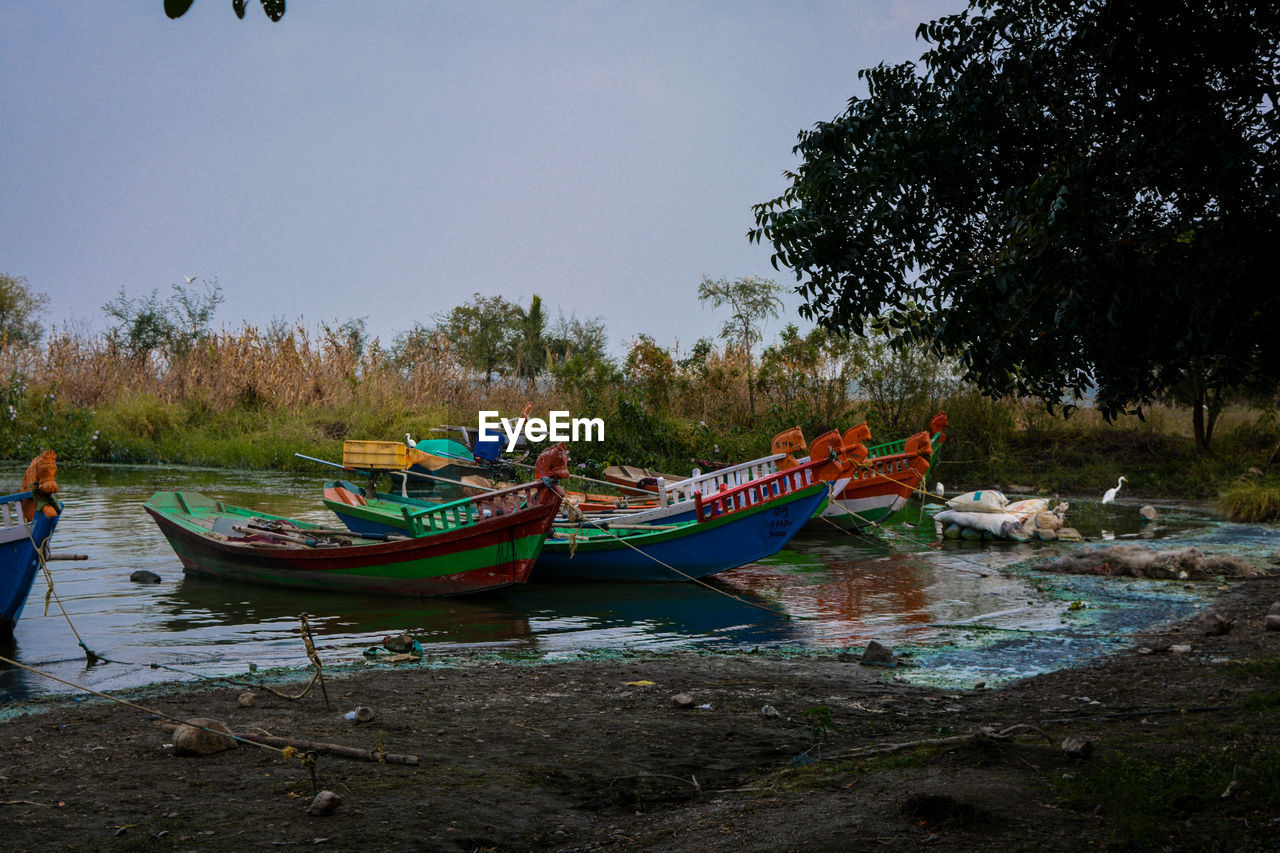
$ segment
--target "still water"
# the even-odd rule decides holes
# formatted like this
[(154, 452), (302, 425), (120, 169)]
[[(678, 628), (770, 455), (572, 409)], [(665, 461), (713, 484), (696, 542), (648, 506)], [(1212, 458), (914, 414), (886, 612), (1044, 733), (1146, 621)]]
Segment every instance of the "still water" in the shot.
[[(56, 591), (68, 616), (53, 602), (45, 609), (47, 583), (38, 577), (13, 642), (0, 653), (70, 682), (106, 692), (158, 682), (247, 673), (249, 668), (306, 667), (297, 616), (306, 612), (325, 666), (358, 661), (388, 633), (408, 632), (424, 646), (428, 659), (466, 651), (539, 658), (698, 648), (726, 650), (787, 649), (796, 653), (861, 647), (874, 638), (906, 654), (911, 666), (896, 671), (912, 681), (942, 683), (997, 682), (1086, 659), (1127, 641), (1126, 633), (1154, 622), (1183, 617), (1202, 604), (1214, 587), (1096, 578), (1060, 577), (1034, 571), (1034, 561), (1080, 546), (1057, 544), (936, 542), (930, 517), (916, 507), (912, 521), (880, 536), (857, 536), (825, 526), (804, 531), (775, 558), (720, 575), (708, 586), (684, 583), (621, 585), (531, 584), (481, 596), (423, 601), (278, 590), (189, 577), (141, 505), (156, 490), (200, 491), (230, 503), (332, 524), (317, 495), (326, 472), (307, 475), (162, 467), (62, 467), (58, 478), (66, 509), (54, 538), (54, 552), (86, 554), (86, 561), (51, 561)], [(1141, 521), (1136, 503), (1104, 506), (1086, 502), (1073, 504), (1066, 518), (1091, 540), (1142, 541), (1160, 547), (1205, 543), (1260, 561), (1278, 548), (1274, 529), (1223, 526), (1202, 510), (1163, 508), (1156, 526)], [(70, 686), (0, 663), (0, 707), (37, 694), (77, 692)], [(137, 584), (128, 578), (140, 568), (161, 576), (160, 584)], [(110, 662), (88, 666), (71, 625), (87, 647)], [(19, 483), (23, 467), (0, 466), (2, 482)]]

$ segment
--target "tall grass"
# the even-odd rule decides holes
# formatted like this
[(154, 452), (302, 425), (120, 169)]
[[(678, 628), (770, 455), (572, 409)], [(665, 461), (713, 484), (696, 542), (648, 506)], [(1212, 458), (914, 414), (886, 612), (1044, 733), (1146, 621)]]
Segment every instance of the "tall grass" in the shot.
[(1275, 420), (1242, 409), (1220, 430), (1213, 458), (1196, 454), (1183, 410), (1163, 409), (1109, 424), (1087, 409), (1064, 421), (1032, 403), (988, 400), (965, 388), (934, 383), (901, 394), (892, 407), (849, 396), (847, 366), (774, 363), (757, 384), (756, 411), (750, 410), (745, 360), (729, 350), (666, 351), (644, 338), (634, 343), (624, 363), (573, 374), (550, 371), (533, 380), (507, 375), (488, 380), (463, 366), (447, 338), (425, 335), (397, 348), (359, 342), (337, 330), (314, 331), (300, 325), (215, 333), (174, 354), (154, 351), (133, 358), (103, 340), (54, 330), (38, 346), (0, 346), (0, 456), (21, 460), (52, 446), (66, 460), (93, 462), (158, 462), (276, 468), (301, 467), (294, 452), (336, 458), (346, 438), (395, 440), (427, 437), (442, 424), (474, 425), (481, 408), (514, 415), (529, 401), (537, 414), (556, 409), (605, 420), (605, 442), (574, 446), (575, 460), (593, 469), (616, 463), (645, 465), (679, 475), (706, 461), (737, 461), (766, 454), (773, 434), (798, 424), (809, 437), (869, 420), (877, 441), (888, 441), (925, 428), (931, 415), (944, 408), (950, 415), (949, 440), (931, 476), (954, 489), (996, 487), (1062, 494), (1098, 495), (1124, 473), (1127, 494), (1193, 498), (1213, 496), (1251, 466), (1263, 465), (1277, 439)]

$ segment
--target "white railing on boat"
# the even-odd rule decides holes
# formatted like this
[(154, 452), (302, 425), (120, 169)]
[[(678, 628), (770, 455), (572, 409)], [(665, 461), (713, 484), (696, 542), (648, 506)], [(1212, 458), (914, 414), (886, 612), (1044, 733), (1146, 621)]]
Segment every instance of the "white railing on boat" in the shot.
[(660, 506), (692, 499), (694, 492), (705, 494), (721, 491), (722, 487), (733, 488), (749, 482), (770, 476), (777, 472), (777, 462), (784, 458), (784, 454), (776, 454), (704, 473), (695, 469), (692, 476), (683, 480), (667, 483), (659, 478), (658, 485), (658, 498)]
[(21, 500), (33, 497), (31, 492), (23, 492), (0, 497), (0, 543), (13, 542), (30, 536), (29, 526), (23, 517), (21, 504)]

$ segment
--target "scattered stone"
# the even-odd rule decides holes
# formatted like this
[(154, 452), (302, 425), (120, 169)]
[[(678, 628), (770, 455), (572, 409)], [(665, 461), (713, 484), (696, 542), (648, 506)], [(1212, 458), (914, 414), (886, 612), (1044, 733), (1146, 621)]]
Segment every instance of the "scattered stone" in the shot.
[(1228, 799), (1234, 796), (1244, 787), (1242, 781), (1237, 779), (1235, 779), (1230, 782), (1225, 790), (1220, 796), (1221, 799)]
[(225, 724), (210, 718), (194, 718), (178, 726), (173, 730), (172, 739), (175, 754), (191, 756), (207, 755), (237, 747), (237, 741), (229, 735), (233, 734)]
[(891, 649), (876, 641), (872, 640), (868, 644), (862, 655), (861, 663), (866, 664), (893, 667), (897, 662), (896, 657)]
[(1157, 511), (1152, 505), (1145, 505), (1139, 509), (1139, 515), (1144, 519), (1148, 521), (1153, 521), (1157, 519), (1158, 515)]
[(1092, 755), (1094, 746), (1093, 742), (1087, 739), (1075, 736), (1069, 736), (1064, 739), (1060, 745), (1061, 751), (1067, 756), (1081, 759), (1090, 757)]
[(694, 707), (695, 701), (691, 695), (686, 693), (682, 693), (673, 696), (671, 701), (673, 706), (680, 709), (689, 709)]
[(1188, 644), (1174, 644), (1169, 646), (1169, 651), (1176, 654), (1183, 654), (1191, 652), (1192, 646)]
[(1137, 649), (1138, 654), (1143, 655), (1148, 655), (1152, 654), (1154, 650), (1148, 647), (1141, 647)]
[(140, 583), (157, 584), (161, 582), (160, 576), (153, 572), (146, 570), (136, 570), (129, 576), (132, 582)]
[(238, 703), (240, 707), (244, 707), (246, 708), (255, 706), (257, 703), (257, 695), (249, 691), (245, 691), (240, 694), (238, 698)]
[(772, 705), (764, 705), (761, 710), (761, 714), (766, 717), (773, 717), (775, 718), (780, 716), (779, 712)]
[(1058, 539), (1064, 541), (1083, 541), (1083, 536), (1075, 528), (1063, 527), (1056, 531)]
[(974, 690), (982, 690), (986, 688), (986, 681), (978, 682), (974, 684)]
[(1268, 615), (1265, 619), (1265, 627), (1267, 630), (1276, 631), (1280, 630), (1280, 615)]
[(406, 633), (402, 633), (398, 635), (389, 635), (384, 637), (382, 642), (384, 647), (390, 651), (400, 653), (406, 653), (412, 650), (414, 646), (414, 641), (412, 637)]
[(1235, 625), (1235, 620), (1225, 617), (1218, 613), (1210, 611), (1201, 615), (1198, 620), (1205, 636), (1220, 636), (1229, 633)]
[(1280, 616), (1280, 600), (1272, 604), (1269, 608), (1267, 614), (1269, 616)]
[(328, 790), (322, 790), (316, 796), (308, 808), (308, 814), (314, 816), (326, 816), (332, 814), (342, 802), (340, 796), (333, 792)]

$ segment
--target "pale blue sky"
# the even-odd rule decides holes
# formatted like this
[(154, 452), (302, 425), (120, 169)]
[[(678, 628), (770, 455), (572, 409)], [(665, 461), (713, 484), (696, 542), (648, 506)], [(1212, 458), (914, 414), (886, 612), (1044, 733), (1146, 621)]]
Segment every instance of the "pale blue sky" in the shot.
[(159, 0), (0, 0), (0, 272), (25, 277), (51, 300), (45, 320), (92, 333), (105, 327), (101, 306), (122, 290), (132, 299), (192, 277), (217, 280), (225, 297), (216, 325), (340, 322), (360, 316), (383, 342), (480, 291), (525, 303), (536, 291), (551, 312), (603, 318), (614, 351), (642, 332), (668, 347), (717, 333), (721, 317), (695, 299), (699, 278), (770, 277), (787, 287), (786, 311), (767, 333), (798, 317), (791, 273), (771, 269), (768, 247), (748, 244), (752, 205), (781, 194), (798, 132), (840, 113), (851, 95), (864, 92), (856, 71), (880, 63), (918, 59), (927, 46), (913, 39), (917, 23), (965, 8), (964, 0), (867, 0), (839, 2), (353, 2), (294, 0), (280, 24), (268, 21), (256, 1), (239, 21), (227, 0), (198, 0), (184, 18), (169, 20)]

